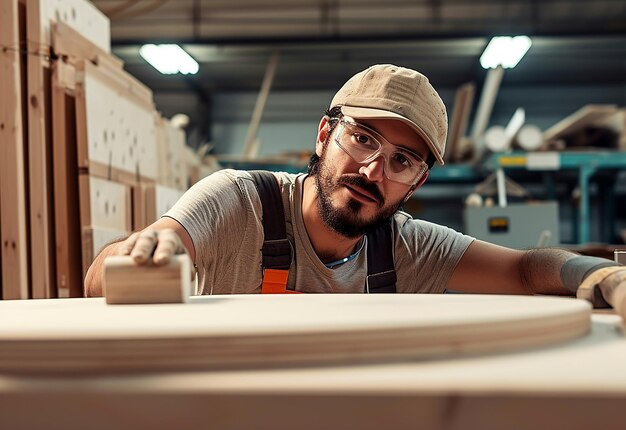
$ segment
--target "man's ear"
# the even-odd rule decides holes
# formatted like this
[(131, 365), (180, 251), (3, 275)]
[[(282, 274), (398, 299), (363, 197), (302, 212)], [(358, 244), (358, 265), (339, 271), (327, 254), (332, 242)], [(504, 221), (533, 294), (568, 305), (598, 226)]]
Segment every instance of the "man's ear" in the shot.
[(409, 192), (408, 192), (403, 201), (404, 203), (408, 201), (415, 191), (417, 189), (422, 186), (427, 179), (429, 175), (429, 170), (427, 170), (420, 180), (410, 188)]
[(320, 121), (318, 128), (318, 132), (316, 142), (316, 155), (321, 156), (323, 152), (324, 145), (327, 141), (330, 130), (329, 116), (323, 116)]

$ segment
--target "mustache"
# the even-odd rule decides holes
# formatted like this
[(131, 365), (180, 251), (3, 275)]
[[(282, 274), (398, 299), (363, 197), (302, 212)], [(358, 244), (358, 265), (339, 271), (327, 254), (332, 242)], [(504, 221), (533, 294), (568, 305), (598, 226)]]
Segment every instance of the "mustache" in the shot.
[(384, 198), (378, 187), (373, 183), (366, 180), (363, 176), (359, 175), (343, 175), (339, 180), (339, 184), (344, 184), (357, 186), (370, 193), (376, 200), (381, 208), (384, 204)]

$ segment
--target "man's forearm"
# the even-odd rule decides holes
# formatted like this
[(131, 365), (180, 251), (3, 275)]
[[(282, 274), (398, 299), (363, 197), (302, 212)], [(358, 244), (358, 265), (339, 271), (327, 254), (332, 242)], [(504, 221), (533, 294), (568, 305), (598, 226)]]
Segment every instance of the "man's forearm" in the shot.
[(126, 238), (123, 238), (106, 246), (96, 257), (89, 268), (85, 277), (84, 284), (84, 293), (85, 297), (98, 297), (103, 296), (104, 291), (104, 261), (106, 257), (118, 254), (118, 249)]
[(583, 256), (569, 251), (553, 248), (527, 250), (522, 260), (521, 272), (525, 286), (531, 291), (536, 294), (569, 295), (576, 295), (578, 288), (585, 278), (595, 271), (605, 267), (613, 266), (616, 264), (610, 260), (594, 257)]
[(567, 261), (579, 255), (562, 249), (552, 248), (542, 248), (527, 251), (521, 261), (522, 266), (520, 271), (525, 288), (529, 291), (535, 294), (558, 295), (575, 295), (575, 290), (571, 291), (571, 286), (565, 284), (561, 274), (563, 267)]

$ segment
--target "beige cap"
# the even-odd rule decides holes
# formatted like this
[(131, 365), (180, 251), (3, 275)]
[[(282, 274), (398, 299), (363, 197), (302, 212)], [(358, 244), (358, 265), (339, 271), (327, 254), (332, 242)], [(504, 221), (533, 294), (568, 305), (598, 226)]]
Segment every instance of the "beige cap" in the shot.
[(350, 78), (336, 94), (331, 103), (331, 107), (340, 106), (343, 114), (356, 119), (364, 119), (375, 118), (400, 120), (413, 128), (425, 141), (440, 164), (444, 164), (443, 158), (446, 142), (448, 123), (445, 105), (436, 91), (425, 76), (418, 72), (410, 69), (388, 64), (372, 66)]

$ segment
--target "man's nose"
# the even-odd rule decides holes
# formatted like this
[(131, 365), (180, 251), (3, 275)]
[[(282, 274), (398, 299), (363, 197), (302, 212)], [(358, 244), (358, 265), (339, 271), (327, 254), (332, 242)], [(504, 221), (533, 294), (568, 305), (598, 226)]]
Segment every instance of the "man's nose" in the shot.
[(359, 173), (364, 175), (372, 182), (379, 182), (383, 181), (385, 160), (384, 156), (381, 154), (373, 160), (369, 162), (362, 165), (359, 170)]

